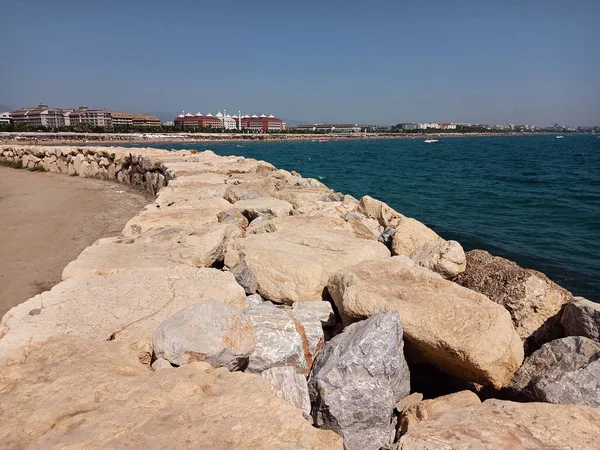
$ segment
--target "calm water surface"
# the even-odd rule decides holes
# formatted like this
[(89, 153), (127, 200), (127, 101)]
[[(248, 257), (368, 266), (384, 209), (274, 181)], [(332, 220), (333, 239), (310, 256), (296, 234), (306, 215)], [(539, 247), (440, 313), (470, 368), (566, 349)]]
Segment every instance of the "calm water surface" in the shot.
[(162, 146), (168, 149), (211, 149), (220, 155), (238, 155), (269, 161), (277, 167), (300, 172), (303, 176), (318, 178), (331, 188), (359, 198), (367, 194), (384, 201), (400, 212), (424, 222), (445, 238), (458, 240), (466, 250), (480, 248), (513, 260), (523, 266), (544, 272), (553, 280), (578, 295), (600, 302), (600, 140), (591, 135), (566, 136), (559, 140), (549, 136), (442, 138), (438, 144), (428, 145), (421, 139), (372, 140), (317, 142), (172, 144)]

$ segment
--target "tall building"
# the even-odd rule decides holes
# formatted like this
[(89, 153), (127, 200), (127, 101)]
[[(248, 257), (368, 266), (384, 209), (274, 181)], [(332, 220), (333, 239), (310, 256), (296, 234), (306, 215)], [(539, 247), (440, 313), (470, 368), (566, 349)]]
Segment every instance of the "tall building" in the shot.
[(154, 127), (161, 126), (161, 121), (158, 117), (150, 115), (136, 114), (138, 115), (133, 115), (132, 120), (132, 125), (140, 127)]
[(65, 126), (65, 117), (63, 109), (52, 108), (47, 105), (40, 104), (38, 107), (26, 108), (22, 108), (11, 113), (12, 120), (15, 125), (25, 125), (33, 127), (39, 127), (56, 128)]
[(226, 113), (219, 112), (214, 116), (210, 113), (205, 115), (198, 113), (195, 115), (181, 113), (174, 121), (174, 126), (182, 129), (189, 128), (220, 128), (230, 130), (248, 130), (256, 132), (268, 132), (281, 131), (285, 129), (285, 123), (273, 115), (267, 116), (263, 114), (260, 116), (255, 115), (251, 116), (247, 115), (241, 116), (241, 114), (232, 116)]
[(245, 129), (257, 132), (266, 132), (281, 131), (285, 129), (283, 121), (273, 115), (267, 116), (264, 114), (258, 116), (255, 114), (251, 116), (245, 115), (238, 119), (241, 125), (241, 129)]
[(113, 125), (111, 112), (106, 110), (90, 110), (85, 105), (76, 110), (70, 112), (69, 117), (71, 126), (86, 125), (93, 127), (112, 128)]
[(199, 112), (195, 115), (191, 115), (190, 113), (185, 114), (181, 114), (176, 118), (174, 120), (174, 126), (181, 129), (200, 128), (221, 128), (222, 124), (221, 120), (211, 114), (204, 115)]
[(113, 126), (132, 126), (133, 122), (133, 119), (134, 115), (129, 113), (121, 112), (111, 112)]

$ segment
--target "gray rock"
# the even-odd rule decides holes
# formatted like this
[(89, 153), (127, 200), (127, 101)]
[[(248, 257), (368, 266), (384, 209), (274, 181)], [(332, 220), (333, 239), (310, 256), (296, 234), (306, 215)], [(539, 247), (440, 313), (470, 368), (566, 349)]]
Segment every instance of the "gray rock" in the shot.
[(254, 331), (251, 323), (243, 317), (239, 311), (216, 300), (207, 300), (201, 303), (189, 306), (181, 310), (160, 324), (153, 337), (153, 349), (157, 358), (163, 358), (177, 366), (196, 361), (205, 361), (216, 367), (225, 367), (231, 371), (242, 369), (247, 365), (249, 355), (253, 352), (255, 345)]
[(264, 303), (264, 299), (258, 294), (251, 294), (246, 297), (246, 301), (247, 305), (244, 311), (251, 309)]
[(597, 362), (600, 358), (600, 344), (585, 337), (572, 336), (548, 342), (527, 358), (505, 389), (514, 399), (565, 404), (580, 404), (589, 406), (600, 407), (600, 366)]
[(163, 369), (171, 368), (173, 367), (170, 363), (170, 362), (163, 358), (158, 358), (151, 364), (151, 368), (155, 371), (157, 371)]
[(303, 411), (303, 416), (312, 423), (312, 418), (310, 415), (311, 407), (307, 384), (306, 377), (297, 373), (295, 367), (275, 367), (262, 372), (261, 376), (270, 381), (273, 392), (289, 404), (298, 408)]
[(562, 315), (561, 322), (566, 336), (583, 336), (591, 339), (600, 342), (600, 304), (592, 302), (582, 297), (575, 297), (571, 303), (566, 304)]
[(340, 202), (344, 201), (344, 194), (337, 192), (327, 193), (323, 198), (323, 202)]
[(261, 197), (261, 195), (259, 192), (255, 191), (251, 191), (244, 194), (239, 197), (239, 200), (247, 200)]
[(394, 407), (398, 401), (407, 396), (410, 391), (410, 375), (403, 353), (403, 334), (400, 314), (395, 310), (382, 314), (376, 314), (365, 320), (348, 326), (343, 333), (335, 337), (318, 353), (309, 378), (309, 392), (311, 399), (313, 420), (317, 426), (335, 431), (343, 437), (345, 448), (349, 450), (360, 449), (371, 449), (376, 450), (389, 443), (391, 430), (391, 419)]
[(298, 373), (307, 374), (311, 367), (314, 355), (311, 351), (306, 329), (300, 322), (285, 311), (265, 302), (266, 303), (255, 307), (245, 312), (245, 316), (255, 329), (256, 347), (250, 356), (247, 371), (255, 373), (261, 373), (269, 368), (284, 366), (292, 366), (296, 368)]
[(293, 310), (304, 311), (308, 311), (313, 315), (318, 318), (323, 326), (336, 326), (336, 320), (331, 303), (324, 301), (308, 301), (306, 302), (294, 302), (293, 306)]
[(385, 227), (383, 231), (381, 233), (378, 238), (378, 241), (389, 247), (390, 249), (392, 244), (394, 235), (396, 231), (394, 228), (390, 227)]
[(303, 333), (306, 337), (306, 343), (308, 346), (309, 351), (311, 355), (315, 355), (324, 345), (324, 331), (319, 318), (314, 315), (311, 311), (305, 310), (292, 309), (287, 311), (290, 316), (298, 322), (297, 328), (301, 327), (303, 329)]
[(251, 269), (247, 265), (243, 260), (231, 268), (231, 272), (234, 276), (239, 285), (243, 287), (246, 294), (248, 295), (256, 293), (257, 289), (257, 281), (255, 276)]

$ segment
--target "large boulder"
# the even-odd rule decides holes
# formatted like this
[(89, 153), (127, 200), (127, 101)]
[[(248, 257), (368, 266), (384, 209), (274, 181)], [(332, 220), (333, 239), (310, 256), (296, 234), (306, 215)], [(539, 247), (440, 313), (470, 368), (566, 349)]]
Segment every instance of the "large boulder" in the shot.
[(376, 315), (364, 321), (348, 326), (343, 333), (334, 337), (317, 356), (309, 378), (309, 391), (313, 407), (312, 416), (317, 426), (333, 430), (343, 436), (345, 449), (379, 449), (390, 442), (391, 418), (395, 404), (410, 393), (410, 375), (403, 353), (403, 344), (402, 321), (400, 315), (393, 310), (385, 314)]
[(423, 421), (450, 410), (457, 409), (479, 404), (482, 402), (477, 395), (471, 391), (460, 391), (460, 392), (422, 401), (411, 406), (400, 412), (399, 429), (401, 435), (405, 434), (410, 428)]
[(564, 311), (561, 318), (561, 322), (566, 336), (583, 336), (594, 340), (600, 343), (600, 304), (592, 302), (582, 297), (574, 297), (573, 301), (565, 305)]
[(288, 216), (292, 212), (293, 206), (288, 202), (271, 197), (259, 197), (245, 200), (240, 200), (233, 204), (233, 208), (241, 210), (243, 214), (251, 220), (261, 215), (267, 215), (277, 217)]
[(443, 279), (438, 274), (417, 265), (406, 257), (394, 257), (387, 259), (366, 261), (335, 273), (329, 280), (328, 289), (345, 323), (358, 321), (377, 313), (395, 310), (401, 312), (408, 353), (422, 361), (430, 363), (445, 372), (465, 380), (499, 387), (508, 382), (523, 361), (523, 347), (506, 310), (482, 295)]
[(225, 263), (231, 267), (243, 258), (256, 277), (259, 293), (264, 297), (274, 301), (290, 304), (296, 301), (321, 301), (329, 276), (339, 270), (365, 260), (390, 257), (389, 251), (383, 244), (373, 241), (349, 237), (346, 233), (331, 232), (306, 227), (252, 235), (236, 240), (237, 248), (228, 248)]
[(196, 361), (206, 361), (214, 367), (225, 367), (230, 371), (243, 369), (247, 366), (248, 358), (255, 346), (254, 331), (250, 322), (242, 316), (239, 311), (216, 300), (209, 299), (201, 303), (188, 306), (161, 323), (154, 334), (152, 342), (154, 353), (157, 358), (162, 358), (177, 366)]
[(0, 323), (0, 356), (21, 346), (41, 341), (53, 335), (64, 334), (85, 336), (97, 340), (113, 340), (126, 342), (144, 363), (150, 364), (152, 336), (160, 323), (181, 309), (208, 299), (216, 299), (241, 311), (246, 305), (244, 290), (236, 282), (232, 274), (214, 269), (204, 268), (200, 269), (181, 266), (177, 268), (149, 271), (119, 273), (100, 276), (94, 275), (71, 278), (13, 308), (7, 312)]
[(176, 186), (170, 185), (165, 187), (160, 191), (154, 204), (162, 209), (194, 209), (202, 205), (206, 199), (217, 198), (217, 203), (224, 204), (220, 201), (228, 186), (222, 183), (212, 184), (207, 183), (205, 184), (197, 184), (193, 186)]
[(302, 412), (272, 393), (268, 381), (254, 375), (228, 371), (224, 368), (214, 369), (207, 363), (192, 363), (176, 369), (152, 371), (138, 362), (136, 357), (116, 342), (95, 341), (61, 335), (42, 344), (35, 344), (23, 350), (19, 356), (0, 360), (0, 390), (2, 397), (0, 404), (2, 447), (13, 449), (21, 448), (126, 449), (136, 448), (159, 449), (206, 448), (227, 450), (241, 448), (342, 449), (342, 439), (332, 431), (314, 429), (302, 416)]
[(462, 246), (456, 241), (432, 241), (424, 244), (415, 250), (411, 255), (411, 259), (421, 266), (428, 268), (438, 273), (443, 277), (447, 279), (452, 279), (464, 271), (466, 267), (466, 258)]
[(422, 223), (412, 218), (405, 217), (400, 219), (395, 228), (395, 232), (393, 237), (391, 250), (393, 255), (398, 255), (411, 256), (418, 248), (427, 243), (433, 241), (444, 241), (439, 235)]
[(487, 400), (481, 404), (459, 409), (453, 409), (415, 425), (399, 441), (399, 450), (478, 449), (538, 449), (542, 448), (555, 449), (597, 449), (600, 441), (600, 410), (578, 405), (555, 405), (540, 403), (518, 403), (496, 400)]
[(312, 423), (311, 411), (311, 407), (306, 377), (297, 373), (295, 368), (290, 366), (283, 366), (268, 369), (262, 372), (261, 376), (270, 381), (273, 392), (287, 403), (292, 405), (301, 410), (305, 418)]
[(508, 310), (511, 315), (515, 328), (524, 342), (526, 354), (530, 354), (545, 343), (563, 336), (563, 331), (560, 323), (560, 319), (563, 307), (573, 298), (569, 292), (552, 282), (542, 273), (532, 270), (522, 268), (515, 263), (500, 257), (493, 256), (484, 250), (474, 250), (466, 253), (467, 261), (466, 270), (455, 280), (458, 284), (483, 294)]
[(304, 317), (300, 320), (284, 310), (275, 307), (271, 304), (265, 303), (245, 311), (245, 318), (254, 326), (256, 347), (249, 357), (248, 372), (260, 373), (270, 368), (284, 366), (291, 366), (296, 368), (298, 373), (308, 374), (316, 353), (323, 344), (324, 337), (320, 322), (316, 317)]
[(358, 205), (357, 210), (359, 212), (370, 218), (377, 220), (380, 225), (384, 227), (388, 227), (396, 228), (405, 216), (399, 213), (385, 203), (371, 197), (369, 195), (362, 197)]
[(600, 407), (600, 343), (584, 337), (575, 336), (555, 340), (544, 345), (527, 358), (505, 389), (511, 395), (516, 399), (527, 401), (538, 401), (565, 404), (580, 404), (595, 407)]

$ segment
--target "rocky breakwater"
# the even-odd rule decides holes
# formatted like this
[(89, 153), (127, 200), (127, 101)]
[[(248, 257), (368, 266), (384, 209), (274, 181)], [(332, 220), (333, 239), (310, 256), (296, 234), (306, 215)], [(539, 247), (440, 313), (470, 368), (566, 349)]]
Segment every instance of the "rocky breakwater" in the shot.
[[(97, 241), (64, 269), (63, 282), (8, 311), (0, 323), (0, 436), (7, 447), (166, 448), (321, 448), (325, 449), (444, 448), (466, 441), (475, 448), (552, 447), (569, 443), (578, 448), (592, 448), (600, 441), (598, 399), (596, 311), (582, 300), (570, 309), (571, 296), (538, 274), (511, 267), (505, 282), (485, 280), (492, 276), (482, 260), (468, 257), (458, 242), (445, 240), (423, 224), (368, 196), (360, 200), (331, 190), (318, 181), (251, 159), (218, 156), (211, 152), (142, 149), (3, 146), (0, 156), (66, 173), (111, 179), (157, 193), (156, 199), (128, 223), (120, 236)], [(435, 399), (427, 391), (417, 392), (411, 386), (422, 385), (423, 366), (433, 367), (457, 389)], [(476, 393), (484, 387), (494, 396), (512, 395), (517, 402), (492, 400), (481, 403)], [(586, 326), (577, 328), (574, 317), (584, 317)], [(466, 386), (475, 392), (458, 392)]]

